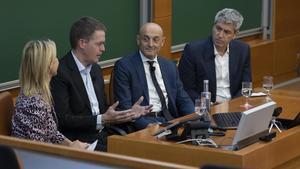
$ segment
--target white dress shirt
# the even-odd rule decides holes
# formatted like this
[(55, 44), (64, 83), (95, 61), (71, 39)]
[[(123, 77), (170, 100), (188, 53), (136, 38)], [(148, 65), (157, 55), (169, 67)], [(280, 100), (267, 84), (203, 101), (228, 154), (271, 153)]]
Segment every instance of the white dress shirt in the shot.
[(215, 46), (214, 45), (215, 62), (216, 80), (217, 87), (216, 94), (216, 102), (223, 102), (231, 98), (230, 90), (229, 71), (229, 46), (227, 46), (227, 49), (223, 56), (219, 54)]
[(92, 66), (93, 65), (90, 65), (86, 67), (83, 65), (75, 55), (72, 51), (72, 53), (73, 57), (78, 68), (81, 76), (84, 83), (85, 88), (89, 99), (92, 111), (93, 116), (97, 116), (96, 127), (97, 130), (101, 130), (103, 128), (102, 123), (102, 115), (100, 114), (99, 105), (94, 88), (90, 73)]
[(168, 105), (168, 100), (167, 93), (162, 76), (159, 64), (158, 65), (157, 57), (154, 58), (156, 59), (151, 60), (145, 57), (141, 51), (138, 53), (140, 53), (144, 68), (146, 77), (149, 95), (149, 104), (152, 105), (153, 105), (152, 110), (154, 112), (158, 112), (162, 111), (162, 107), (160, 99), (158, 94), (153, 83), (150, 72), (149, 68), (150, 66), (148, 62), (146, 61), (154, 61), (153, 65), (155, 68), (155, 75), (157, 79), (159, 85), (162, 91), (166, 101), (167, 107)]

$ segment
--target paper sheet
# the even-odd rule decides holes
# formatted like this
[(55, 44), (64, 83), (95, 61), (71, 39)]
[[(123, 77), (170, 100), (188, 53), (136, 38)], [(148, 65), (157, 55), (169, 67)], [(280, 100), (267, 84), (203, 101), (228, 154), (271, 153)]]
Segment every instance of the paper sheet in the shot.
[(94, 151), (97, 144), (98, 140), (95, 141), (86, 148), (86, 150), (90, 151)]

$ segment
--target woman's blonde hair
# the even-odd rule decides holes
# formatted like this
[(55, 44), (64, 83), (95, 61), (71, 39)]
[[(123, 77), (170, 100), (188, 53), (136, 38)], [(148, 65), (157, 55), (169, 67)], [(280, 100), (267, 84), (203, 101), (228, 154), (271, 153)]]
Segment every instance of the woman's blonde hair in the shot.
[(21, 63), (19, 75), (21, 88), (25, 96), (29, 96), (40, 95), (42, 96), (44, 100), (50, 104), (52, 103), (52, 98), (50, 90), (50, 82), (51, 78), (50, 71), (50, 65), (54, 58), (56, 58), (56, 46), (54, 41), (50, 40), (34, 40), (26, 43), (23, 50), (23, 54)]

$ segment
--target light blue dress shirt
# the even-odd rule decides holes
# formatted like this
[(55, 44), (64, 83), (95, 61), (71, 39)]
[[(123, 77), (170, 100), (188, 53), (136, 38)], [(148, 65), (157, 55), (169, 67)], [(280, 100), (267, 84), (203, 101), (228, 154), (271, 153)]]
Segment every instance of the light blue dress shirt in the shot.
[(100, 114), (99, 105), (94, 88), (91, 77), (90, 73), (92, 66), (93, 65), (89, 65), (86, 67), (84, 66), (75, 55), (72, 51), (72, 53), (73, 57), (79, 70), (81, 76), (84, 83), (85, 88), (89, 99), (93, 115), (97, 116), (97, 121), (96, 128), (97, 130), (101, 130), (103, 128), (102, 121), (102, 115)]

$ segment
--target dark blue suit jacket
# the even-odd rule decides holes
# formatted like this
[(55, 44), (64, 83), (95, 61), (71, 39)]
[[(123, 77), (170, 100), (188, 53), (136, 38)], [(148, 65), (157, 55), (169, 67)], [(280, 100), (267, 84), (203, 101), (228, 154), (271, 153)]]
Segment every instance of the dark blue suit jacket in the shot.
[[(203, 90), (203, 80), (209, 80), (209, 89), (212, 94), (212, 101), (215, 102), (216, 98), (216, 81), (215, 60), (214, 49), (213, 44), (211, 36), (209, 39), (192, 42), (186, 45), (184, 50), (178, 67), (180, 76), (184, 87), (187, 92), (193, 100), (200, 97), (200, 95)], [(252, 81), (251, 73), (250, 56), (250, 49), (248, 45), (237, 40), (232, 40), (229, 45), (229, 69), (230, 89), (231, 97), (233, 98), (241, 95), (241, 89), (243, 81)]]
[[(116, 62), (114, 69), (114, 88), (115, 100), (119, 100), (119, 108), (124, 109), (128, 109), (142, 96), (144, 96), (144, 99), (141, 105), (149, 105), (149, 95), (145, 73), (141, 57), (138, 51), (133, 55), (125, 57)], [(158, 61), (164, 81), (168, 96), (168, 108), (173, 117), (176, 118), (184, 115), (189, 114), (194, 112), (194, 107), (193, 103), (183, 88), (181, 80), (180, 80), (176, 65), (172, 62), (158, 56)], [(152, 122), (146, 119), (149, 117), (141, 117), (135, 121), (136, 127), (140, 129), (145, 127)]]

